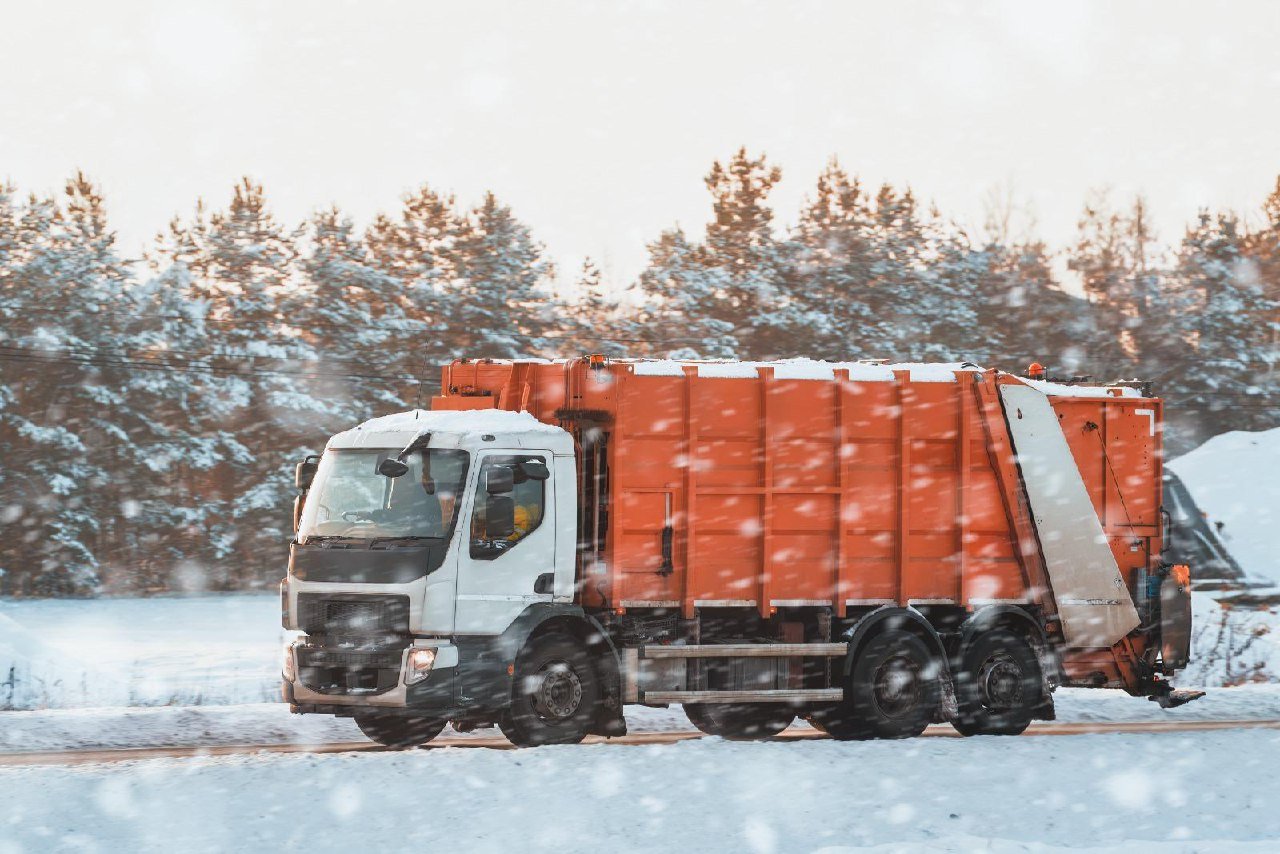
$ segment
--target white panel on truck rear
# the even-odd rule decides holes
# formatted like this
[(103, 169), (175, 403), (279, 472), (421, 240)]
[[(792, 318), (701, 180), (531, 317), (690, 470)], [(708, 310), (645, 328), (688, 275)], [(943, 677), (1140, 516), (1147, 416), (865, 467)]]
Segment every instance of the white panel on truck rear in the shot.
[(1000, 390), (1011, 434), (1068, 646), (1076, 648), (1109, 648), (1139, 625), (1140, 620), (1052, 405), (1043, 392), (1025, 385), (1000, 385)]

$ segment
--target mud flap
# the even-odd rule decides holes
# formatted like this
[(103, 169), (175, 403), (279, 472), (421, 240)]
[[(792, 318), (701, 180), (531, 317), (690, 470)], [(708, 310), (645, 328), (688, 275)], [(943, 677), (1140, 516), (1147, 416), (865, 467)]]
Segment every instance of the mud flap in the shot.
[(1189, 661), (1192, 617), (1189, 570), (1186, 565), (1175, 565), (1161, 581), (1159, 588), (1160, 607), (1161, 656), (1164, 674), (1169, 674), (1186, 666)]

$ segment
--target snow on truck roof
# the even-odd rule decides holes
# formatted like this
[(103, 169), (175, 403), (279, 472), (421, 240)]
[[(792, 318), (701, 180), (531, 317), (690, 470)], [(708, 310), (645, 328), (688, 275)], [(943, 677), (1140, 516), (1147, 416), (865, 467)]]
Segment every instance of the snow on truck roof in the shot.
[[(611, 358), (609, 362), (632, 365), (636, 376), (682, 376), (686, 367), (695, 367), (699, 378), (756, 378), (760, 367), (773, 367), (775, 379), (830, 381), (835, 379), (835, 371), (848, 371), (850, 380), (893, 382), (895, 371), (907, 371), (912, 382), (956, 382), (956, 372), (985, 372), (985, 368), (969, 362), (929, 363), (914, 362), (889, 364), (872, 361), (856, 361), (833, 362), (800, 357), (768, 361), (724, 360)], [(1062, 397), (1092, 398), (1105, 397), (1142, 397), (1138, 390), (1129, 386), (1068, 384), (1017, 377), (1023, 382), (1048, 395)], [(531, 357), (510, 359), (489, 359), (485, 361), (497, 364), (563, 364), (577, 360), (572, 358), (549, 359)]]
[[(696, 367), (698, 376), (705, 378), (754, 378), (761, 367), (772, 367), (777, 379), (834, 380), (836, 371), (848, 371), (851, 380), (893, 382), (895, 371), (907, 371), (912, 382), (955, 382), (957, 372), (983, 372), (984, 368), (967, 362), (947, 363), (908, 363), (886, 364), (870, 362), (829, 362), (803, 358), (794, 358), (772, 361), (687, 360), (620, 360), (634, 365), (634, 374), (642, 376), (681, 376), (686, 366)], [(1128, 397), (1140, 397), (1139, 392), (1134, 388), (1091, 385), (1073, 385), (1044, 381), (1022, 379), (1046, 395), (1069, 397), (1108, 397), (1117, 395)]]
[[(567, 432), (560, 427), (542, 422), (529, 413), (492, 409), (453, 411), (432, 411), (416, 409), (369, 419), (356, 427), (333, 436), (328, 443), (329, 448), (386, 447), (403, 447), (423, 433), (452, 435), (457, 441), (456, 447), (470, 447), (478, 435), (491, 435), (495, 443), (520, 445), (520, 437), (540, 433), (538, 444), (552, 443), (550, 449), (558, 453), (572, 451), (572, 441)], [(556, 438), (562, 438), (564, 442), (556, 443)]]

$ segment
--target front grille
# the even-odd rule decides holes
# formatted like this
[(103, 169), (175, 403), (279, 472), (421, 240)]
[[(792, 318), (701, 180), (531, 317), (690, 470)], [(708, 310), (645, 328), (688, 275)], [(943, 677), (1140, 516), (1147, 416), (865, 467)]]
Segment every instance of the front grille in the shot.
[(300, 647), (297, 651), (298, 666), (303, 667), (385, 668), (399, 669), (403, 651), (398, 649), (370, 652), (334, 650)]
[(395, 649), (364, 651), (327, 649), (302, 646), (296, 649), (299, 679), (310, 689), (323, 694), (381, 694), (394, 688), (398, 685), (403, 649)]
[(301, 593), (298, 597), (299, 627), (310, 635), (362, 636), (381, 634), (407, 634), (409, 630), (409, 598), (403, 595), (371, 595), (351, 594), (338, 596), (329, 594)]

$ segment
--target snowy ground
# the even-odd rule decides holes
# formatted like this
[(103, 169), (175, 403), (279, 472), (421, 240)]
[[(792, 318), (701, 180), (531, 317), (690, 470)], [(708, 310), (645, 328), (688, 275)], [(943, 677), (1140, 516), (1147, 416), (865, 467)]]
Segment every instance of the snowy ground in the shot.
[(0, 600), (0, 708), (55, 708), (253, 703), (278, 699), (280, 655), (285, 634), (280, 625), (278, 596), (245, 594), (180, 598), (69, 600)]
[(1275, 851), (1280, 842), (1280, 816), (1274, 797), (1280, 783), (1280, 733), (1234, 730), (1202, 733), (912, 740), (908, 742), (731, 743), (716, 739), (642, 747), (605, 744), (515, 751), (452, 749), (375, 754), (251, 756), (140, 761), (76, 767), (0, 768), (0, 796), (5, 821), (0, 851), (338, 851), (384, 849), (431, 851), (692, 851), (1044, 851), (1059, 848), (1117, 851)]
[[(55, 750), (262, 744), (316, 744), (366, 740), (351, 720), (319, 715), (293, 716), (282, 703), (263, 703), (224, 706), (68, 709), (6, 712), (0, 720), (0, 753)], [(1261, 684), (1210, 691), (1202, 700), (1168, 711), (1153, 703), (1112, 690), (1062, 689), (1055, 694), (1058, 723), (1093, 722), (1280, 720), (1280, 684)], [(680, 706), (660, 709), (631, 706), (625, 710), (630, 733), (692, 730)], [(494, 728), (473, 733), (484, 738), (500, 735)], [(445, 732), (450, 737), (460, 737), (451, 729)], [(808, 728), (799, 721), (793, 726)]]

